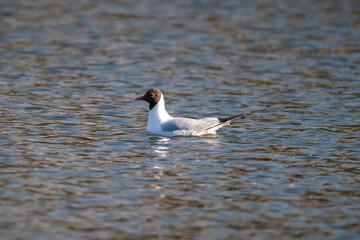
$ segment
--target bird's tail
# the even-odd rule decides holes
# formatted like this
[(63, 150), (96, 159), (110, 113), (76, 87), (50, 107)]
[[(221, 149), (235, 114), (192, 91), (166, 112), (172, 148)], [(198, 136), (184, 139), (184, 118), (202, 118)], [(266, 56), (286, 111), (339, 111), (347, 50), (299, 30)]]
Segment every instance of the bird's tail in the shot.
[(239, 118), (244, 119), (246, 116), (246, 114), (237, 114), (239, 115), (230, 116), (232, 117), (222, 118), (218, 118), (221, 124), (222, 123), (229, 122), (230, 120), (230, 122), (236, 119), (237, 118)]
[(217, 118), (219, 119), (219, 123), (213, 126), (206, 129), (205, 131), (215, 131), (224, 126), (228, 125), (233, 121), (238, 118), (243, 119), (246, 117), (246, 114), (237, 114), (239, 115), (230, 116), (232, 117), (222, 118)]

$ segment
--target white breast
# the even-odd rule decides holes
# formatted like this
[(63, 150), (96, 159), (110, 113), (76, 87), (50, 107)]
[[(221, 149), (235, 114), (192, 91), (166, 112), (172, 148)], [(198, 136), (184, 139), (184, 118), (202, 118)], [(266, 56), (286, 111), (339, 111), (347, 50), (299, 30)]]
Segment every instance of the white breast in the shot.
[(173, 118), (167, 113), (167, 112), (165, 108), (165, 102), (162, 94), (161, 97), (159, 101), (149, 112), (148, 122), (147, 127), (147, 131), (157, 134), (162, 134), (163, 132), (161, 126), (161, 124)]

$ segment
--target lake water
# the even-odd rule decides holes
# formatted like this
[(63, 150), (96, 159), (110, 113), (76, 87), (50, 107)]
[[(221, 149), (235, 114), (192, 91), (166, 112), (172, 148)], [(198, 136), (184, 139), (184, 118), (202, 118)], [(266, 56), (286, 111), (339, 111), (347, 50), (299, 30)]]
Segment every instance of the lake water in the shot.
[[(0, 1), (0, 239), (360, 239), (360, 6), (359, 1), (180, 1), (97, 1), (93, 0), (35, 1)], [(174, 116), (201, 117), (223, 117), (246, 112), (248, 117), (218, 131), (218, 136), (163, 138), (146, 132), (148, 104), (132, 101), (153, 86), (164, 92), (168, 112)]]

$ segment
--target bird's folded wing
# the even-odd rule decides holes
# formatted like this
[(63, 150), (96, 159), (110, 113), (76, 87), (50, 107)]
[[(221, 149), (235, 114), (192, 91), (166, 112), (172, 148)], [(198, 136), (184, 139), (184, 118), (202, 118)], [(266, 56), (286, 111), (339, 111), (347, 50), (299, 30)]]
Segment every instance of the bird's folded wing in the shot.
[(200, 132), (212, 127), (220, 123), (219, 119), (215, 118), (192, 119), (189, 118), (174, 118), (161, 125), (163, 131), (169, 131), (188, 130)]

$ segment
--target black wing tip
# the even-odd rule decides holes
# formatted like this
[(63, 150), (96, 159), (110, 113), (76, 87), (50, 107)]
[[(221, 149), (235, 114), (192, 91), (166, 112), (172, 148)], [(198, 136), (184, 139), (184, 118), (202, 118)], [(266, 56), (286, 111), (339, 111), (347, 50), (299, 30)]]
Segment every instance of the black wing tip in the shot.
[(220, 122), (221, 123), (222, 123), (238, 118), (242, 119), (246, 118), (247, 113), (246, 115), (246, 113), (242, 114), (238, 114), (230, 117), (224, 118), (218, 118)]

